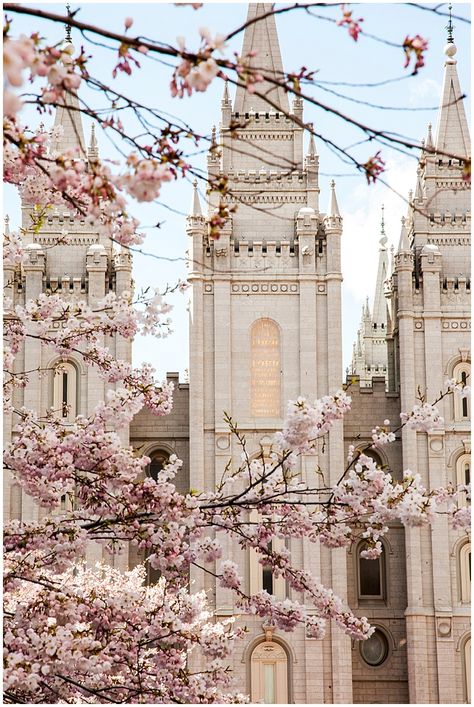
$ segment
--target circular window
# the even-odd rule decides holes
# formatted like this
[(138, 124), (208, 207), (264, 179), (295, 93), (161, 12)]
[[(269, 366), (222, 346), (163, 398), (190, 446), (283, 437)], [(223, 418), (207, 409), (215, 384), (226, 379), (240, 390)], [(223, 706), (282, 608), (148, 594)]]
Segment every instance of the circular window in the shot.
[(384, 633), (380, 630), (376, 629), (372, 636), (366, 640), (360, 643), (360, 652), (363, 659), (369, 666), (377, 666), (382, 664), (386, 660), (388, 653), (388, 641)]

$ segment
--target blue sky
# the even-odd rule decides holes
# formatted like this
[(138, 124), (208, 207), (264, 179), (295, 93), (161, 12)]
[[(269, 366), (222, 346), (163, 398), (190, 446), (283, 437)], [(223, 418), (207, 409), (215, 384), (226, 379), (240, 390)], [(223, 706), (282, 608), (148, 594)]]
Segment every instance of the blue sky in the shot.
[[(363, 32), (400, 44), (406, 36), (419, 34), (429, 40), (426, 64), (416, 76), (374, 87), (364, 85), (409, 75), (401, 48), (394, 48), (362, 34), (356, 44), (345, 30), (330, 22), (310, 17), (302, 10), (280, 16), (277, 21), (284, 67), (288, 71), (299, 70), (301, 66), (317, 70), (316, 78), (323, 88), (307, 87), (308, 93), (372, 127), (393, 131), (416, 140), (424, 136), (428, 122), (435, 124), (443, 75), (446, 18), (415, 8), (393, 3), (372, 3), (351, 6), (354, 16), (363, 18)], [(349, 363), (362, 303), (367, 294), (371, 299), (376, 275), (381, 204), (385, 204), (386, 231), (390, 242), (397, 245), (401, 218), (407, 207), (396, 194), (382, 184), (368, 187), (363, 176), (357, 173), (319, 141), (317, 147), (320, 157), (321, 211), (325, 210), (329, 195), (329, 181), (335, 177), (339, 206), (344, 219), (343, 252), (343, 297), (344, 365)], [(122, 32), (124, 17), (133, 16), (134, 23), (131, 33), (174, 44), (178, 35), (185, 37), (187, 48), (196, 49), (199, 43), (198, 27), (205, 26), (213, 33), (226, 33), (245, 22), (247, 5), (239, 3), (207, 3), (199, 10), (162, 3), (82, 3), (71, 8), (80, 7), (79, 19), (118, 32)], [(158, 204), (133, 205), (131, 210), (140, 220), (147, 235), (143, 249), (159, 258), (135, 254), (134, 276), (137, 287), (162, 286), (186, 275), (184, 253), (186, 249), (185, 217), (191, 198), (191, 179), (165, 185)], [(199, 133), (209, 136), (212, 125), (219, 123), (222, 83), (216, 80), (206, 93), (183, 99), (172, 99), (168, 90), (172, 67), (144, 58), (141, 69), (133, 72), (132, 77), (120, 76), (116, 83), (118, 89), (138, 100), (187, 121)], [(134, 346), (134, 362), (150, 361), (162, 377), (167, 370), (184, 372), (187, 366), (187, 296), (173, 296), (174, 334), (165, 340), (138, 339)], [(304, 120), (313, 122), (316, 130), (344, 147), (361, 140), (362, 135), (330, 114), (309, 106), (305, 108)], [(387, 164), (386, 181), (405, 197), (415, 182), (416, 154), (409, 156), (383, 148), (383, 154)], [(73, 42), (91, 54), (90, 72), (110, 83), (115, 54), (105, 48), (93, 46), (73, 31)], [(469, 24), (455, 20), (455, 41), (458, 48), (458, 70), (462, 88), (469, 96), (470, 88)], [(63, 35), (61, 26), (14, 15), (13, 35), (38, 30), (52, 42), (59, 41)], [(7, 188), (5, 211), (9, 213), (13, 228), (20, 222), (19, 201), (12, 189)], [(105, 133), (98, 131), (101, 156), (117, 159), (117, 153)], [(96, 108), (107, 104), (100, 94), (84, 88), (80, 96)], [(195, 168), (203, 170), (205, 163), (205, 146), (190, 150)], [(315, 13), (337, 19), (341, 14), (340, 4), (327, 8), (314, 8)], [(366, 143), (357, 148), (359, 156), (367, 158), (380, 148)], [(469, 18), (469, 3), (455, 3), (453, 14)], [(34, 127), (41, 119), (31, 110), (25, 112), (25, 120)], [(64, 5), (42, 3), (34, 6), (64, 13)], [(241, 34), (229, 45), (228, 54), (241, 48)], [(336, 97), (327, 90), (345, 93), (351, 100)], [(133, 120), (124, 120), (127, 129), (136, 130)], [(91, 121), (84, 120), (87, 142)], [(372, 108), (362, 102), (396, 109)], [(42, 117), (47, 126), (53, 118)], [(342, 82), (356, 85), (343, 87)]]

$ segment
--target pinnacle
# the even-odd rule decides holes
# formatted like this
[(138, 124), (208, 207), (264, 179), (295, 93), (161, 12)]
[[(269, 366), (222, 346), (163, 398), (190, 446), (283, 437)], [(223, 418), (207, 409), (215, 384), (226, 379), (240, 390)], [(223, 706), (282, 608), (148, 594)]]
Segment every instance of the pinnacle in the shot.
[[(246, 57), (255, 52), (250, 61), (250, 66), (259, 73), (270, 77), (278, 81), (283, 78), (283, 68), (274, 14), (270, 14), (262, 19), (251, 23), (245, 29), (241, 56)], [(254, 111), (267, 112), (274, 109), (259, 94), (263, 96), (268, 95), (269, 99), (280, 107), (283, 112), (289, 113), (289, 107), (288, 98), (283, 88), (268, 81), (263, 81), (256, 84), (256, 93), (250, 95), (245, 86), (237, 86), (234, 108), (234, 112), (242, 113), (249, 112), (251, 107)], [(251, 3), (248, 10), (247, 23), (262, 15), (269, 13), (272, 9), (272, 5), (267, 3)]]

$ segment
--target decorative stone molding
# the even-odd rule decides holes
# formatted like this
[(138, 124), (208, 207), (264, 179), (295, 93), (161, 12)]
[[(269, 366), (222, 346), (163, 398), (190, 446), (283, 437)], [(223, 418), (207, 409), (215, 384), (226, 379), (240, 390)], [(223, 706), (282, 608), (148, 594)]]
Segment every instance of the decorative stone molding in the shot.
[(437, 628), (437, 635), (441, 638), (450, 638), (452, 631), (452, 621), (450, 617), (443, 617), (441, 618), (437, 618), (436, 622)]
[(299, 291), (299, 285), (296, 283), (286, 283), (264, 282), (262, 283), (232, 283), (231, 290), (232, 294), (297, 294)]
[(458, 319), (456, 320), (443, 320), (442, 325), (442, 330), (459, 330), (457, 329), (464, 330), (471, 330), (471, 322), (466, 319)]
[(216, 445), (217, 449), (222, 450), (228, 450), (230, 446), (230, 435), (226, 434), (228, 435), (219, 435), (216, 439)]

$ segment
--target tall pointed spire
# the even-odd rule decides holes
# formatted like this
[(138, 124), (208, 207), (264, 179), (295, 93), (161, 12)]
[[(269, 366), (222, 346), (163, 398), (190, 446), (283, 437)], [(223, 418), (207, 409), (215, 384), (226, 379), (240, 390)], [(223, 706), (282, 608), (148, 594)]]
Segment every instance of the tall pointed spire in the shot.
[[(54, 128), (60, 128), (61, 130), (57, 138), (52, 142), (51, 149), (52, 155), (63, 153), (65, 151), (71, 149), (78, 151), (78, 156), (84, 158), (86, 157), (85, 143), (79, 103), (76, 93), (72, 90), (64, 92), (63, 104), (57, 107), (54, 122)], [(74, 47), (71, 40), (71, 27), (67, 23), (63, 51), (65, 57), (71, 57), (74, 52)], [(69, 6), (66, 6), (69, 16), (70, 12)], [(68, 62), (68, 58), (64, 58), (64, 63)]]
[(379, 327), (383, 324), (385, 328), (387, 321), (387, 304), (385, 296), (385, 291), (384, 284), (388, 276), (388, 252), (386, 244), (388, 240), (385, 232), (384, 209), (382, 205), (381, 232), (381, 237), (379, 241), (380, 246), (379, 251), (379, 259), (377, 277), (374, 298), (372, 320)]
[[(245, 61), (250, 53), (255, 52), (255, 56), (250, 59), (250, 66), (262, 74), (279, 80), (283, 79), (283, 69), (274, 14), (270, 14), (262, 19), (256, 19), (272, 11), (273, 4), (265, 3), (251, 3), (248, 10), (247, 23), (251, 23), (245, 28), (242, 51), (242, 55)], [(251, 110), (263, 112), (268, 112), (275, 109), (269, 106), (264, 99), (254, 94), (250, 94), (244, 86), (238, 86), (235, 99), (234, 111), (243, 114)], [(289, 105), (287, 96), (283, 88), (266, 81), (256, 83), (256, 91), (262, 95), (266, 95), (285, 112), (289, 113)]]
[(454, 57), (458, 51), (453, 38), (453, 27), (451, 18), (447, 27), (448, 33), (448, 42), (444, 50), (446, 56), (445, 65), (445, 73), (437, 125), (435, 145), (438, 150), (451, 153), (461, 157), (470, 155), (470, 142), (468, 125), (456, 67), (457, 62)]

